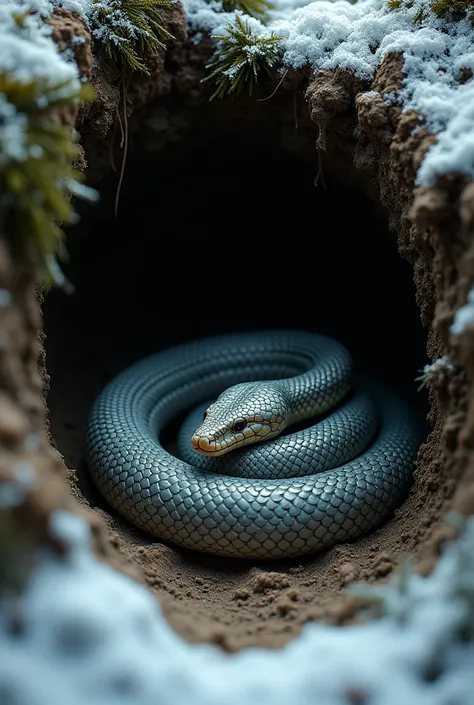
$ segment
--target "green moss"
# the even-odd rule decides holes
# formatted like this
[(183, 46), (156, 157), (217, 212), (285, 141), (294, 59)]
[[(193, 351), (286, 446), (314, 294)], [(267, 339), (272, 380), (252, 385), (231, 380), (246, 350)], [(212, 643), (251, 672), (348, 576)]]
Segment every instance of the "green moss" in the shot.
[(262, 20), (268, 19), (268, 11), (274, 8), (274, 4), (266, 0), (223, 0), (222, 5), (224, 11), (229, 12), (240, 10), (246, 14)]
[(432, 0), (430, 3), (431, 10), (439, 17), (458, 20), (466, 17), (474, 24), (474, 0)]
[[(392, 10), (399, 10), (404, 8), (407, 9), (411, 9), (415, 4), (415, 0), (388, 0), (387, 3), (388, 8)], [(414, 23), (418, 24), (422, 22), (425, 16), (426, 8), (422, 7), (417, 11), (414, 17)]]
[(403, 7), (409, 8), (413, 6), (414, 4), (414, 0), (388, 0), (387, 5), (390, 9), (395, 10), (401, 9)]
[(106, 54), (121, 65), (133, 71), (140, 71), (149, 75), (149, 72), (143, 60), (144, 55), (165, 47), (162, 40), (173, 38), (171, 34), (163, 27), (159, 7), (171, 7), (171, 2), (167, 0), (94, 0), (88, 14), (88, 18), (93, 30), (94, 37), (100, 40), (103, 44)]
[[(427, 12), (432, 11), (440, 18), (450, 20), (461, 20), (467, 17), (474, 26), (474, 0), (429, 0), (420, 7), (414, 18), (414, 22), (419, 24), (426, 18)], [(398, 10), (404, 8), (412, 8), (415, 4), (415, 0), (387, 0), (387, 6), (393, 10)]]
[(69, 106), (79, 100), (90, 100), (94, 93), (89, 85), (80, 89), (68, 82), (52, 83), (40, 78), (24, 83), (9, 73), (0, 73), (0, 195), (0, 231), (9, 239), (14, 255), (23, 254), (27, 250), (32, 253), (45, 283), (65, 283), (56, 262), (56, 257), (64, 256), (63, 231), (58, 223), (69, 224), (75, 221), (75, 213), (69, 199), (71, 193), (88, 198), (95, 196), (95, 192), (81, 184), (82, 175), (70, 165), (78, 156), (78, 150), (71, 128), (51, 119), (53, 110)]
[(246, 85), (249, 95), (251, 95), (259, 77), (262, 73), (270, 77), (274, 76), (276, 68), (282, 62), (281, 38), (273, 33), (262, 35), (257, 34), (250, 26), (248, 20), (237, 14), (234, 20), (225, 27), (226, 34), (212, 36), (221, 43), (215, 56), (206, 68), (210, 69), (211, 73), (202, 80), (214, 83), (216, 88), (210, 99), (217, 97), (222, 98), (228, 94), (238, 95)]

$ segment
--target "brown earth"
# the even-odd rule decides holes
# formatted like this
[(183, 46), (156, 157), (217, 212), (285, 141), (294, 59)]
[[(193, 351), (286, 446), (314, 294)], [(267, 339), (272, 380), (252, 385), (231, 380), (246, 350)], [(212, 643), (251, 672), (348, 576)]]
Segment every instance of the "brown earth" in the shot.
[[(253, 98), (209, 104), (201, 80), (209, 53), (207, 41), (196, 46), (187, 40), (179, 5), (170, 14), (168, 26), (175, 37), (167, 52), (150, 58), (150, 75), (124, 80), (102, 55), (90, 53), (80, 59), (98, 89), (97, 101), (77, 116), (89, 179), (104, 193), (100, 211), (82, 210), (83, 224), (68, 234), (72, 258), (68, 274), (77, 286), (77, 295), (69, 300), (56, 291), (43, 304), (46, 331), (46, 358), (40, 328), (40, 304), (34, 295), (34, 272), (28, 260), (14, 268), (4, 243), (1, 256), (0, 286), (13, 292), (11, 305), (0, 309), (0, 323), (5, 331), (0, 348), (0, 477), (10, 480), (19, 459), (36, 466), (37, 480), (13, 517), (14, 527), (27, 522), (29, 541), (36, 544), (47, 536), (47, 518), (55, 506), (80, 511), (93, 522), (96, 554), (142, 581), (157, 595), (173, 628), (190, 641), (213, 641), (231, 652), (249, 645), (279, 647), (298, 634), (305, 622), (322, 619), (339, 625), (353, 621), (357, 601), (344, 590), (352, 581), (369, 583), (388, 579), (402, 556), (411, 555), (424, 575), (432, 569), (443, 540), (453, 532), (443, 521), (445, 511), (474, 512), (474, 406), (470, 387), (474, 379), (473, 329), (455, 341), (448, 327), (473, 282), (474, 185), (453, 174), (431, 188), (414, 188), (414, 174), (426, 150), (436, 139), (424, 127), (412, 134), (414, 126), (422, 123), (417, 115), (386, 106), (379, 94), (401, 85), (403, 60), (397, 54), (387, 57), (371, 84), (363, 84), (345, 71), (291, 73), (271, 100), (259, 103)], [(212, 200), (213, 188), (224, 202), (225, 192), (209, 183), (210, 200), (199, 213), (203, 193), (197, 183), (209, 176), (205, 163), (207, 158), (218, 166), (231, 194), (247, 179), (253, 188), (247, 191), (264, 206), (258, 231), (263, 242), (255, 258), (259, 267), (268, 249), (266, 226), (271, 234), (285, 215), (293, 229), (287, 248), (277, 248), (262, 276), (269, 284), (276, 273), (281, 278), (291, 267), (296, 251), (316, 241), (325, 267), (325, 253), (339, 253), (338, 266), (355, 288), (345, 290), (344, 297), (359, 296), (357, 321), (351, 321), (349, 341), (370, 369), (410, 393), (420, 358), (418, 340), (425, 345), (429, 360), (447, 355), (453, 367), (430, 378), (429, 434), (417, 457), (412, 493), (384, 527), (359, 541), (314, 557), (271, 563), (224, 560), (163, 545), (129, 526), (107, 507), (94, 488), (83, 462), (83, 433), (90, 403), (110, 376), (141, 355), (197, 335), (248, 326), (248, 319), (238, 313), (242, 261), (235, 263), (235, 241), (251, 222), (243, 198), (218, 208)], [(306, 266), (300, 259), (291, 281), (301, 285), (306, 307), (299, 318), (298, 298), (287, 301), (291, 313), (285, 313), (285, 306), (263, 316), (264, 323), (317, 327), (316, 304), (322, 305), (325, 288), (304, 289), (299, 272)], [(123, 155), (118, 146), (121, 125), (129, 128), (128, 161), (117, 221), (111, 215), (118, 175), (112, 171)], [(54, 18), (57, 41), (85, 31), (81, 22), (62, 11)], [(318, 190), (292, 192), (293, 168), (315, 175), (322, 165)], [(177, 170), (174, 183), (189, 185), (184, 202), (177, 197), (167, 221), (165, 199), (174, 200), (163, 184)], [(267, 162), (266, 181), (251, 181), (247, 166)], [(232, 293), (223, 303), (209, 298), (209, 293), (226, 284)], [(226, 242), (226, 267), (215, 266), (216, 243)], [(143, 222), (140, 191), (152, 200), (152, 214)], [(381, 256), (372, 286), (364, 292), (364, 279), (375, 270), (368, 260)], [(47, 396), (51, 437), (59, 453), (49, 447), (43, 396)], [(155, 233), (153, 245), (138, 236), (146, 225)], [(206, 240), (205, 231), (217, 221), (219, 231)], [(152, 260), (149, 269), (134, 270), (137, 261)], [(412, 397), (422, 416), (426, 412), (419, 395)], [(256, 312), (249, 327), (258, 327), (263, 313)], [(140, 337), (146, 321), (152, 330), (148, 338)], [(241, 217), (241, 229), (232, 231), (232, 219)], [(270, 95), (274, 85), (263, 85), (261, 95)], [(321, 283), (329, 287), (339, 268)], [(192, 186), (201, 194), (197, 201), (191, 201)], [(197, 228), (197, 239), (182, 233)], [(186, 276), (192, 284), (179, 293)], [(259, 183), (270, 183), (255, 196)], [(189, 223), (181, 213), (190, 208)], [(39, 360), (44, 386), (35, 365)], [(142, 258), (132, 252), (144, 247)], [(336, 309), (343, 318), (344, 302)]]

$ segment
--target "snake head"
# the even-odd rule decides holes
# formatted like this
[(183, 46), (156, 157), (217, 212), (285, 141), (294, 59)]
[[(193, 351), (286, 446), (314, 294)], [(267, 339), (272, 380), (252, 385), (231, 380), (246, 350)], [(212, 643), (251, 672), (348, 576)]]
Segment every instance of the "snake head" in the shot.
[(204, 455), (216, 456), (223, 455), (237, 448), (270, 439), (280, 434), (286, 426), (288, 417), (288, 406), (286, 398), (275, 382), (253, 382), (234, 385), (222, 393), (204, 414), (203, 423), (195, 432), (191, 440), (193, 448)]

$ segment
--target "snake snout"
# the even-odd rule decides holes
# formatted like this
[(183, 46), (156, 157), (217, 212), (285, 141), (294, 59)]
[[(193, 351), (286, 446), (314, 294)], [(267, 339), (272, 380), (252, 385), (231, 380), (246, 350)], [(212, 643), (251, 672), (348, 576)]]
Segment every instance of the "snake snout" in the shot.
[(217, 450), (216, 443), (214, 440), (211, 440), (199, 435), (192, 435), (191, 443), (193, 448), (198, 452), (207, 455), (215, 455)]
[(203, 453), (207, 453), (212, 451), (212, 442), (210, 442), (205, 438), (199, 435), (194, 435), (191, 440), (192, 447), (197, 451)]

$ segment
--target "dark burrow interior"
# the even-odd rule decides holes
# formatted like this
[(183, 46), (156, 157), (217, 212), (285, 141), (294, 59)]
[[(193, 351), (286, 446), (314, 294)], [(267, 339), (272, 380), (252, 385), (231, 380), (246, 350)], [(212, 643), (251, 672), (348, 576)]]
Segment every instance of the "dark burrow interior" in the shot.
[[(141, 357), (177, 343), (217, 333), (264, 328), (301, 328), (334, 336), (346, 345), (353, 355), (357, 369), (387, 381), (406, 397), (424, 420), (428, 409), (426, 393), (417, 391), (416, 375), (426, 361), (426, 332), (421, 326), (410, 265), (397, 253), (396, 236), (388, 231), (387, 219), (361, 191), (326, 173), (326, 189), (314, 184), (317, 168), (316, 155), (305, 158), (282, 150), (274, 136), (262, 128), (251, 135), (242, 127), (231, 135), (193, 131), (186, 140), (166, 148), (159, 156), (129, 155), (117, 219), (113, 212), (117, 174), (102, 183), (100, 204), (83, 209), (81, 222), (68, 232), (68, 247), (71, 257), (64, 270), (76, 289), (72, 296), (55, 289), (47, 297), (43, 306), (48, 373), (52, 379), (48, 399), (52, 436), (68, 467), (76, 470), (80, 491), (90, 504), (114, 515), (92, 485), (83, 458), (83, 436), (88, 412), (95, 396), (114, 374)], [(197, 563), (205, 557), (190, 556)], [(220, 570), (217, 558), (212, 569)]]

